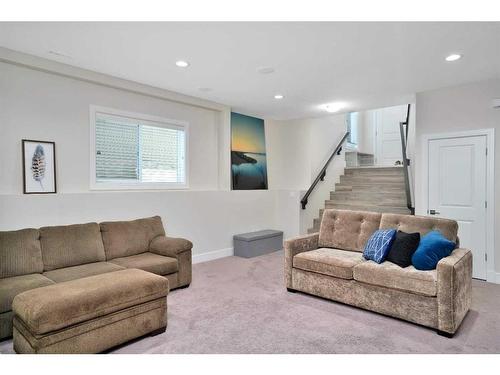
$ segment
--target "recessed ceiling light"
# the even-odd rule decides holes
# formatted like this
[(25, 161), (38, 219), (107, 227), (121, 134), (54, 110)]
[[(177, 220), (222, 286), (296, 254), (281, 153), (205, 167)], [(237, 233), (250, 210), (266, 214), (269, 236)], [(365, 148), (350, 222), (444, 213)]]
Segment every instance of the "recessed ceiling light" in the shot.
[(278, 94), (274, 96), (275, 99), (280, 100), (284, 98), (284, 96), (280, 94)]
[(344, 103), (336, 102), (334, 103), (330, 103), (322, 105), (321, 108), (325, 110), (330, 113), (338, 112), (340, 110), (345, 107), (345, 105)]
[(274, 68), (270, 67), (259, 67), (258, 69), (257, 67), (257, 72), (261, 74), (270, 74), (275, 72)]
[(448, 56), (444, 59), (449, 62), (450, 62), (458, 60), (462, 57), (460, 54), (452, 54)]
[(189, 62), (183, 60), (179, 60), (174, 64), (179, 67), (184, 68), (188, 67), (190, 65)]
[(72, 57), (67, 54), (59, 51), (52, 50), (49, 50), (48, 53), (52, 55), (58, 56), (59, 57), (70, 58)]

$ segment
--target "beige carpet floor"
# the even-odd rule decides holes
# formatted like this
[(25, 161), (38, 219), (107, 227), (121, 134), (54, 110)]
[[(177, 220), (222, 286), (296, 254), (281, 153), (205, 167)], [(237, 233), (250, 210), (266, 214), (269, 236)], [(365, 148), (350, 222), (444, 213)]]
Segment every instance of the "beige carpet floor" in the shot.
[[(450, 339), (439, 336), (433, 330), (378, 314), (299, 293), (287, 293), (283, 283), (283, 252), (275, 253), (251, 259), (229, 257), (193, 266), (193, 282), (189, 288), (171, 292), (168, 298), (168, 327), (165, 333), (157, 336), (140, 339), (115, 349), (112, 353), (500, 353), (500, 285), (474, 281), (472, 308), (454, 338)], [(12, 340), (0, 341), (0, 353), (12, 353)]]

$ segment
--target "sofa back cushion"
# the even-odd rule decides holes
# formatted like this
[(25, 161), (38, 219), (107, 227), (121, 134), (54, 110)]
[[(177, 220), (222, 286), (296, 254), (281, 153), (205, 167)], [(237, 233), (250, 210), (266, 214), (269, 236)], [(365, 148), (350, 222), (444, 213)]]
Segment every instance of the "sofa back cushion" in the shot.
[(38, 229), (23, 229), (21, 230), (0, 232), (0, 278), (4, 278), (23, 275), (43, 272), (43, 266), (41, 249), (39, 239), (40, 235)]
[(379, 228), (380, 224), (381, 214), (372, 212), (325, 209), (322, 218), (319, 234), (319, 247), (327, 247), (353, 251), (363, 252), (364, 247), (367, 241), (374, 232)]
[(44, 267), (44, 271), (48, 271), (56, 269), (89, 263), (97, 262), (105, 260), (105, 254), (98, 223), (88, 223), (63, 226), (44, 227), (40, 228), (40, 238)]
[(436, 230), (442, 233), (444, 237), (453, 242), (457, 242), (458, 223), (455, 220), (418, 216), (383, 213), (380, 225), (380, 229), (390, 229), (388, 228), (399, 230), (408, 233), (412, 233), (416, 232), (420, 233), (421, 237), (431, 231)]
[(107, 260), (139, 254), (148, 251), (150, 242), (156, 237), (165, 235), (165, 233), (161, 219), (158, 215), (153, 217), (128, 221), (104, 222), (100, 224), (101, 232)]

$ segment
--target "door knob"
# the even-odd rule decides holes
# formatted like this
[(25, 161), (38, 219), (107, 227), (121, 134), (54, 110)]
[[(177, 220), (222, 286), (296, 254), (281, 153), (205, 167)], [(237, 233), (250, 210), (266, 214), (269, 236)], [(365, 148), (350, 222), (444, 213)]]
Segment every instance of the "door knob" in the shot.
[(429, 209), (429, 214), (434, 215), (438, 215), (441, 213), (433, 209), (431, 209), (430, 211)]

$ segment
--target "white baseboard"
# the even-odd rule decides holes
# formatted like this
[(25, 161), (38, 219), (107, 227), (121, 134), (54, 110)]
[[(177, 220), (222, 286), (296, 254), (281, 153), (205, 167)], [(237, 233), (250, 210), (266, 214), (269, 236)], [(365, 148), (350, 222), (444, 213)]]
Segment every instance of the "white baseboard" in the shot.
[(193, 264), (205, 262), (225, 257), (232, 256), (234, 255), (234, 251), (233, 248), (224, 248), (226, 249), (221, 249), (205, 253), (193, 255), (192, 260)]
[(488, 271), (487, 277), (487, 281), (493, 283), (500, 284), (500, 273), (498, 272)]

